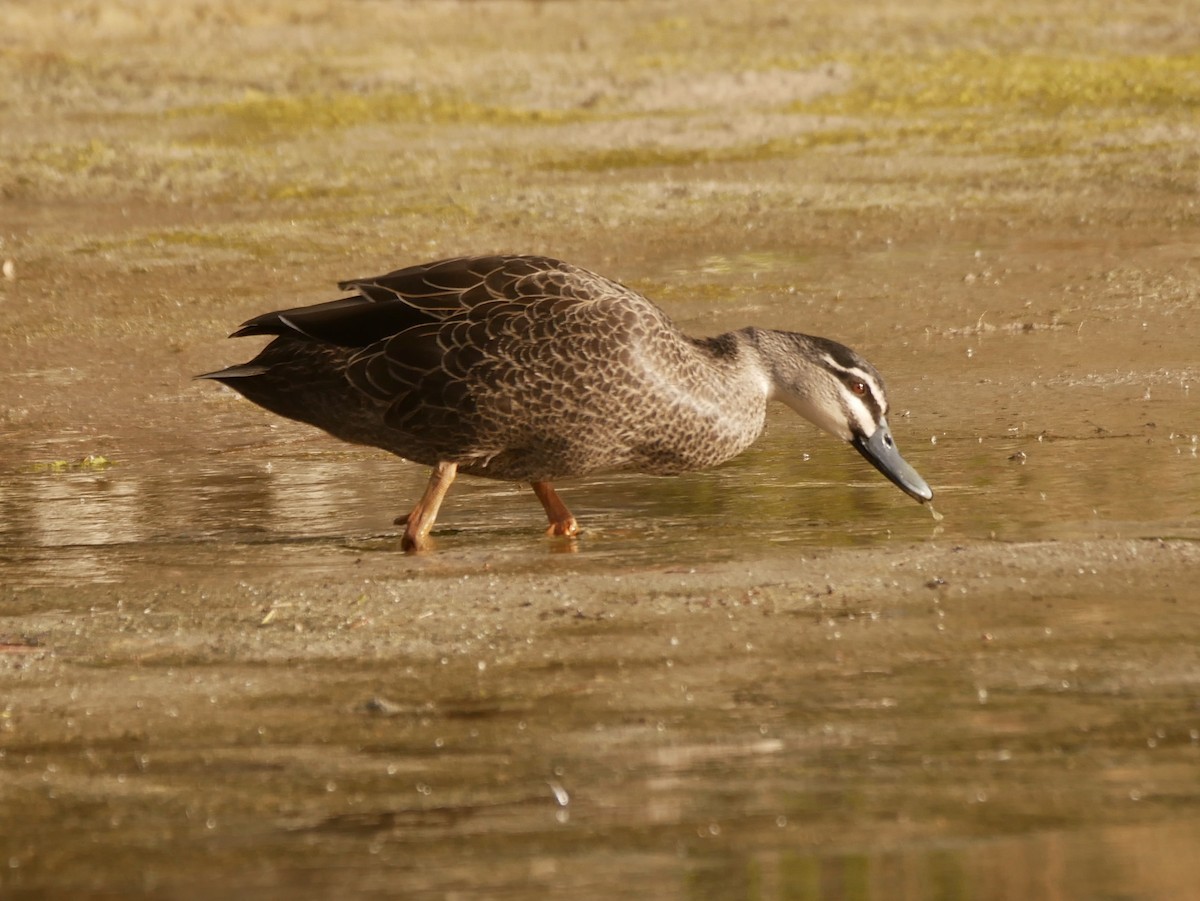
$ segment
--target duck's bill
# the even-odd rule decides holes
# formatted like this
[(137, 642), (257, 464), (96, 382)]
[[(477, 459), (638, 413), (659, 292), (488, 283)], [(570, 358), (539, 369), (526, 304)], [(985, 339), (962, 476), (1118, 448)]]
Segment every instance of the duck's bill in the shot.
[(924, 480), (901, 456), (892, 437), (886, 421), (881, 421), (875, 432), (868, 438), (857, 436), (851, 441), (852, 445), (873, 465), (885, 476), (907, 494), (919, 502), (924, 503), (932, 500), (933, 492)]

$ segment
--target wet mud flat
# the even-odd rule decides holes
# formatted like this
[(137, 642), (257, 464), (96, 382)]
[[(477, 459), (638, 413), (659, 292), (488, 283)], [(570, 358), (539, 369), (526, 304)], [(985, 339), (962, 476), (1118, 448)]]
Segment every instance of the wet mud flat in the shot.
[[(286, 4), (48, 4), (15, 7), (2, 46), (4, 139), (0, 162), (0, 674), (0, 894), (7, 896), (256, 896), (854, 898), (1186, 897), (1200, 877), (1200, 691), (1198, 295), (1200, 69), (1186, 15), (1169, 3), (1122, 11), (940, 4), (793, 7), (785, 4), (428, 3)], [(257, 346), (220, 337), (261, 311), (332, 298), (333, 282), (439, 256), (485, 251), (546, 252), (609, 274), (646, 293), (698, 335), (753, 323), (831, 336), (862, 350), (888, 378), (896, 440), (937, 492), (937, 523), (844, 448), (779, 410), (756, 448), (719, 470), (672, 479), (611, 475), (561, 487), (587, 531), (577, 543), (548, 540), (529, 489), (462, 479), (445, 506), (432, 554), (402, 555), (392, 520), (420, 491), (426, 472), (285, 423), (190, 375), (250, 357)]]
[[(1046, 855), (1079, 895), (1118, 885), (1148, 890), (1136, 862), (1160, 863), (1148, 888), (1185, 890), (1179, 868), (1197, 835), (1189, 811), (1196, 750), (1194, 683), (1197, 664), (1193, 614), (1175, 588), (1198, 563), (1192, 542), (1098, 540), (1059, 545), (921, 546), (671, 567), (595, 565), (557, 555), (536, 571), (474, 552), (396, 563), (392, 555), (335, 545), (309, 548), (310, 562), (265, 583), (251, 560), (181, 559), (157, 585), (99, 586), (83, 593), (34, 588), (10, 598), (33, 646), (6, 649), (6, 678), (16, 699), (5, 719), (6, 792), (14, 807), (9, 880), (84, 890), (102, 873), (106, 889), (185, 895), (238, 889), (314, 895), (348, 886), (369, 894), (455, 887), (505, 895), (552, 889), (626, 897), (636, 887), (611, 880), (616, 861), (667, 892), (693, 879), (705, 898), (750, 891), (750, 880), (852, 880), (885, 897), (897, 872), (912, 880), (914, 898), (940, 879), (994, 887), (1001, 898), (1029, 889)], [(1031, 871), (1027, 880), (995, 881), (996, 862)]]

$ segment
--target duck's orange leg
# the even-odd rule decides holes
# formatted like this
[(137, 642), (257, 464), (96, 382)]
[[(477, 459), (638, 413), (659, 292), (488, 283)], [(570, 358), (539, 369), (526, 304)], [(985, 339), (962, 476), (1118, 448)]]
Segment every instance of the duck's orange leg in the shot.
[(580, 531), (576, 519), (549, 482), (540, 482), (536, 481), (531, 483), (532, 488), (545, 510), (550, 524), (546, 531), (547, 535), (574, 537), (578, 535)]
[(428, 535), (433, 526), (444, 498), (456, 476), (457, 464), (450, 462), (440, 462), (434, 468), (427, 486), (421, 498), (410, 513), (405, 517), (397, 518), (396, 524), (405, 524), (405, 529), (401, 541), (402, 548), (406, 551), (419, 551), (428, 548)]

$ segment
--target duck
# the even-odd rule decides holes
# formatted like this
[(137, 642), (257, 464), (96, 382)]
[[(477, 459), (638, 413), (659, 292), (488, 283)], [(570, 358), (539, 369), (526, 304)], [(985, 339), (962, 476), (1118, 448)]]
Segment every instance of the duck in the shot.
[(901, 491), (922, 504), (931, 501), (934, 492), (897, 449), (888, 421), (889, 401), (878, 369), (852, 349), (829, 338), (753, 326), (711, 337), (689, 337), (653, 301), (613, 280), (560, 260), (528, 254), (449, 258), (338, 283), (344, 298), (266, 313), (244, 322), (230, 337), (265, 336), (273, 339), (251, 361), (195, 376), (220, 383), (275, 414), (314, 426), (343, 441), (378, 448), (433, 469), (424, 492), (408, 514), (397, 518), (404, 551), (426, 551), (443, 500), (458, 473), (530, 484), (549, 521), (546, 534), (576, 538), (580, 525), (553, 485), (560, 480), (619, 470), (668, 476), (718, 465), (745, 451), (763, 432), (769, 402), (778, 400), (825, 432), (848, 443)]

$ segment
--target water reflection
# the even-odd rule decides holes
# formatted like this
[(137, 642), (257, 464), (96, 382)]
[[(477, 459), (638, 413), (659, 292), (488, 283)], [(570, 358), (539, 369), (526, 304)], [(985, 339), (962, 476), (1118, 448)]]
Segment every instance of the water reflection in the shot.
[(747, 860), (729, 859), (725, 868), (718, 861), (698, 873), (686, 897), (697, 899), (740, 898), (808, 899), (828, 901), (917, 901), (936, 897), (948, 901), (1022, 901), (1033, 898), (1084, 899), (1111, 897), (1152, 899), (1188, 897), (1192, 892), (1190, 866), (1180, 866), (1200, 839), (1200, 822), (1174, 827), (1128, 827), (998, 838), (981, 845), (950, 841), (935, 847), (877, 849), (837, 852), (819, 855), (778, 850)]
[[(849, 449), (785, 415), (774, 417), (768, 434), (747, 454), (715, 470), (668, 479), (621, 473), (563, 483), (563, 495), (588, 532), (578, 544), (541, 540), (542, 514), (527, 487), (463, 478), (455, 486), (436, 531), (442, 551), (489, 548), (528, 556), (532, 565), (549, 550), (647, 560), (733, 555), (776, 545), (799, 547), (867, 547), (880, 542), (993, 538), (1016, 540), (1092, 537), (1197, 536), (1196, 508), (1200, 507), (1200, 462), (1195, 441), (1185, 434), (1160, 437), (1144, 427), (1140, 433), (1059, 438), (1033, 434), (976, 437), (941, 435), (935, 443), (908, 435), (904, 453), (934, 486), (941, 524), (882, 479)], [(362, 542), (376, 535), (382, 550), (397, 532), (391, 521), (420, 495), (425, 470), (370, 451), (343, 451), (316, 438), (303, 452), (268, 446), (183, 462), (168, 458), (133, 459), (100, 471), (0, 472), (0, 550), (13, 565), (36, 566), (40, 578), (105, 579), (122, 558), (114, 549), (181, 548), (189, 542)]]

